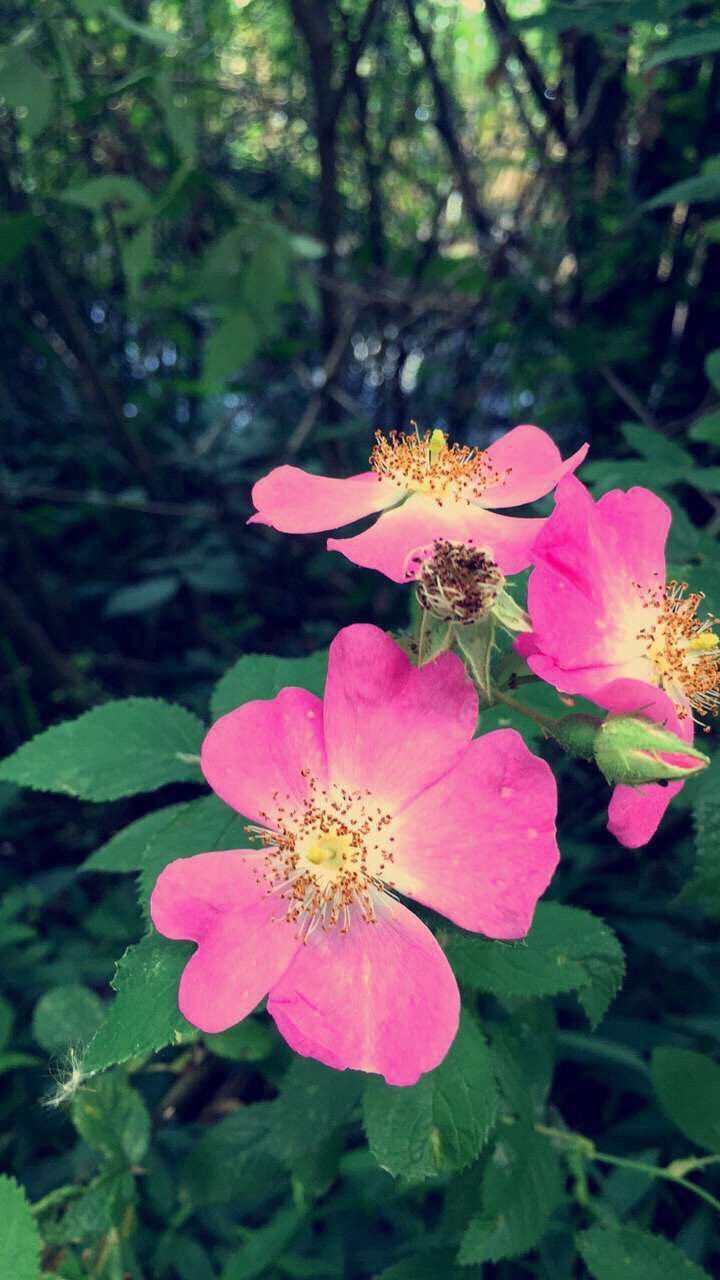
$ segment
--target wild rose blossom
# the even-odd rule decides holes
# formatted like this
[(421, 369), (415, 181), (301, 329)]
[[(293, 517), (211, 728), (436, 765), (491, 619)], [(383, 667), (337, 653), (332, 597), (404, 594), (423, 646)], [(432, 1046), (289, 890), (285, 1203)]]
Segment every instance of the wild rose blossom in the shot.
[(397, 899), (398, 892), (442, 913), (462, 928), (500, 939), (521, 939), (529, 929), (537, 900), (548, 884), (559, 859), (554, 830), (556, 787), (549, 765), (532, 755), (518, 733), (502, 729), (473, 740), (479, 702), (460, 660), (449, 653), (418, 670), (384, 632), (367, 624), (341, 630), (331, 645), (324, 701), (299, 688), (285, 688), (274, 700), (249, 702), (216, 722), (202, 747), (202, 770), (215, 793), (251, 820), (264, 848), (202, 854), (173, 862), (161, 873), (151, 899), (152, 920), (162, 935), (199, 943), (179, 982), (179, 1007), (188, 1020), (206, 1032), (218, 1032), (240, 1021), (269, 993), (267, 1008), (285, 1039), (298, 1052), (330, 1065), (380, 1073), (392, 1084), (409, 1086), (443, 1059), (458, 1028), (459, 994), (449, 963), (430, 930)]
[(492, 511), (533, 502), (549, 493), (563, 476), (579, 467), (587, 452), (587, 443), (564, 462), (551, 438), (536, 426), (520, 425), (484, 450), (448, 443), (443, 432), (377, 434), (370, 459), (371, 471), (342, 479), (313, 475), (293, 466), (280, 466), (256, 483), (252, 496), (257, 511), (248, 522), (265, 524), (286, 533), (311, 533), (334, 529), (379, 512), (381, 517), (370, 528), (352, 538), (328, 539), (328, 549), (337, 550), (357, 565), (377, 570), (396, 582), (405, 582), (412, 553), (441, 539), (481, 547), (489, 552), (503, 574), (513, 574), (529, 566), (532, 543), (543, 525), (542, 519), (512, 517)]
[[(536, 674), (565, 693), (585, 696), (614, 713), (647, 716), (691, 744), (694, 718), (718, 708), (720, 681), (720, 651), (710, 623), (696, 616), (703, 596), (687, 592), (686, 585), (666, 581), (665, 544), (671, 520), (669, 507), (644, 487), (606, 493), (597, 503), (575, 477), (566, 477), (556, 489), (556, 507), (533, 547), (534, 568), (529, 579), (528, 608), (533, 630), (516, 641), (516, 647)], [(636, 848), (649, 840), (682, 782), (616, 788), (611, 802), (608, 826), (622, 844)]]

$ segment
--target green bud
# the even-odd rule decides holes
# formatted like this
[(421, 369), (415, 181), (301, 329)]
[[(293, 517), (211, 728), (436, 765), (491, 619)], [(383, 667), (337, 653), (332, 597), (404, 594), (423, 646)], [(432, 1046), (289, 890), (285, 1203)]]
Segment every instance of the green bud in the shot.
[(595, 761), (609, 784), (633, 785), (668, 780), (683, 780), (701, 771), (710, 763), (709, 757), (661, 726), (647, 719), (629, 716), (609, 716), (600, 727), (595, 738)]
[(582, 713), (573, 713), (556, 719), (551, 730), (552, 737), (570, 754), (589, 761), (593, 760), (595, 756), (595, 745), (597, 734), (603, 723), (601, 719), (593, 715)]

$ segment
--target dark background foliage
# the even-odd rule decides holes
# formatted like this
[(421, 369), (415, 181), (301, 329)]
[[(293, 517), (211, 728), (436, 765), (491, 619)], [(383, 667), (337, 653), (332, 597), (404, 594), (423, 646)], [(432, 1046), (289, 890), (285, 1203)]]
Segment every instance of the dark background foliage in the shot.
[[(714, 541), (720, 515), (720, 115), (720, 12), (703, 0), (195, 0), (46, 0), (34, 6), (4, 0), (0, 75), (1, 472), (0, 477), (2, 755), (44, 727), (118, 696), (163, 696), (206, 717), (211, 687), (241, 652), (301, 655), (325, 646), (339, 626), (357, 620), (402, 626), (409, 606), (402, 590), (324, 550), (323, 537), (289, 538), (246, 524), (253, 480), (282, 461), (342, 475), (365, 468), (374, 429), (442, 426), (460, 441), (482, 446), (519, 421), (545, 427), (566, 454), (589, 438), (593, 454), (582, 475), (595, 490), (648, 483), (674, 506), (672, 562), (720, 608)], [(481, 1174), (393, 1182), (368, 1154), (352, 1097), (315, 1150), (304, 1149), (302, 1078), (288, 1086), (283, 1045), (259, 1022), (248, 1045), (196, 1045), (138, 1066), (132, 1078), (153, 1118), (153, 1144), (131, 1163), (140, 1201), (117, 1191), (80, 1212), (43, 1209), (44, 1269), (59, 1276), (191, 1280), (253, 1276), (419, 1277), (451, 1272)], [(686, 789), (648, 851), (624, 852), (603, 831), (607, 790), (590, 774), (534, 740), (559, 770), (563, 863), (551, 896), (606, 918), (627, 948), (628, 979), (597, 1034), (590, 1032), (571, 997), (543, 1001), (505, 1002), (504, 1014), (526, 1018), (526, 1068), (551, 1088), (549, 1122), (581, 1131), (615, 1156), (660, 1164), (693, 1151), (653, 1098), (647, 1057), (660, 1045), (717, 1053), (719, 872), (712, 773)], [(160, 804), (155, 796), (95, 806), (3, 786), (0, 891), (4, 1048), (0, 1151), (33, 1200), (88, 1183), (100, 1151), (79, 1114), (42, 1109), (49, 1067), (64, 1077), (67, 1045), (93, 1031), (118, 956), (144, 932), (133, 880), (77, 873), (77, 865), (115, 831)], [(711, 1274), (720, 1261), (720, 1237), (714, 1212), (677, 1183), (571, 1158), (565, 1199), (538, 1237), (460, 1275), (606, 1277), (574, 1243), (577, 1230), (632, 1222), (665, 1234)], [(267, 1103), (290, 1135), (285, 1148), (262, 1145)], [(197, 794), (178, 782), (159, 797), (168, 804)], [(224, 1193), (201, 1195), (205, 1160)], [(124, 1074), (106, 1114), (123, 1114)], [(246, 1124), (223, 1136), (228, 1114)]]

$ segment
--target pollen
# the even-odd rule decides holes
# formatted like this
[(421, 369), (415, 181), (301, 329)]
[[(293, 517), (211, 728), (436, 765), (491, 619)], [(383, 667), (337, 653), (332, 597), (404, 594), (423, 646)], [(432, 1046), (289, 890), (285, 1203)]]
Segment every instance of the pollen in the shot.
[(246, 829), (263, 845), (256, 853), (256, 878), (266, 894), (276, 895), (279, 905), (278, 916), (298, 928), (298, 937), (305, 943), (316, 929), (348, 931), (353, 920), (375, 923), (377, 898), (393, 883), (388, 878), (393, 838), (386, 832), (393, 818), (374, 802), (370, 793), (350, 790), (336, 784), (322, 787), (304, 770), (309, 795), (302, 805), (276, 792), (273, 812), (261, 814), (266, 826), (250, 826)]
[(446, 501), (464, 501), (470, 504), (480, 499), (487, 488), (504, 482), (511, 469), (500, 472), (490, 461), (487, 452), (455, 443), (450, 445), (444, 432), (437, 428), (422, 434), (416, 428), (413, 434), (393, 431), (386, 435), (376, 431), (375, 443), (370, 456), (370, 465), (382, 479), (390, 479), (404, 489), (429, 495), (441, 505)]
[(643, 598), (643, 606), (655, 616), (638, 634), (654, 667), (658, 682), (674, 700), (679, 719), (683, 719), (690, 715), (717, 715), (720, 708), (720, 640), (713, 628), (719, 620), (711, 615), (705, 619), (698, 617), (698, 610), (704, 599), (704, 593), (689, 592), (687, 583), (671, 581), (666, 585), (643, 589), (637, 584)]
[(454, 621), (464, 625), (479, 621), (489, 614), (496, 602), (505, 580), (488, 551), (472, 544), (447, 540), (435, 540), (431, 557), (422, 561), (417, 576), (416, 596), (420, 606), (444, 621)]

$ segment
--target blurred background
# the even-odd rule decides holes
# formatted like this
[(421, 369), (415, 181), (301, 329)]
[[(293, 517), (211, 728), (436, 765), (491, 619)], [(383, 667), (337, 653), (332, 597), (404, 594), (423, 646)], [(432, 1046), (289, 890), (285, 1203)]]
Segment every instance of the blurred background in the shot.
[[(403, 590), (324, 551), (324, 536), (296, 538), (246, 526), (253, 480), (283, 461), (343, 476), (366, 468), (374, 430), (444, 427), (459, 442), (483, 446), (518, 422), (538, 423), (566, 454), (589, 438), (593, 452), (581, 475), (595, 491), (648, 483), (674, 507), (671, 563), (720, 608), (716, 536), (720, 520), (720, 14), (715, 3), (680, 0), (114, 0), (3, 0), (0, 57), (0, 435), (0, 755), (48, 725), (114, 696), (161, 695), (206, 715), (209, 689), (241, 652), (310, 653), (351, 620), (403, 624), (409, 603)], [(720, 901), (717, 800), (688, 785), (649, 852), (629, 855), (604, 833), (607, 789), (536, 741), (561, 774), (563, 864), (553, 894), (608, 917), (630, 952), (628, 987), (593, 1043), (577, 1012), (563, 1014), (556, 1099), (568, 1123), (632, 1153), (677, 1155), (664, 1118), (649, 1104), (644, 1053), (666, 1040), (714, 1051), (720, 1026), (716, 932)], [(0, 940), (4, 994), (14, 1007), (20, 1054), (62, 1049), (64, 1032), (27, 1031), (37, 1002), (56, 984), (80, 984), (96, 1015), (117, 958), (144, 930), (132, 883), (125, 877), (76, 877), (78, 862), (157, 797), (98, 807), (0, 789)], [(218, 1118), (224, 1104), (269, 1096), (274, 1072), (215, 1064), (181, 1094), (152, 1158), (154, 1183), (139, 1216), (151, 1275), (207, 1280), (213, 1248), (246, 1220), (262, 1224), (272, 1199), (244, 1202), (208, 1211), (187, 1235), (173, 1192), (173, 1164), (192, 1139), (185, 1126)], [(46, 1066), (14, 1073), (0, 1109), (0, 1148), (35, 1198), (77, 1174), (84, 1158), (66, 1118), (36, 1105), (47, 1087)], [(400, 1195), (376, 1168), (360, 1196), (338, 1200), (338, 1231), (355, 1261), (325, 1275), (375, 1275), (428, 1222), (433, 1202)], [(602, 1194), (617, 1214), (640, 1210), (697, 1259), (718, 1245), (708, 1214), (684, 1193), (620, 1175)], [(553, 1236), (534, 1263), (502, 1263), (493, 1275), (569, 1277), (575, 1264)], [(697, 803), (701, 869), (690, 895), (676, 896), (696, 866), (690, 806)], [(159, 1107), (170, 1080), (147, 1076), (147, 1099)], [(188, 797), (181, 787), (165, 789), (162, 803)], [(169, 1245), (161, 1231), (179, 1213)]]

